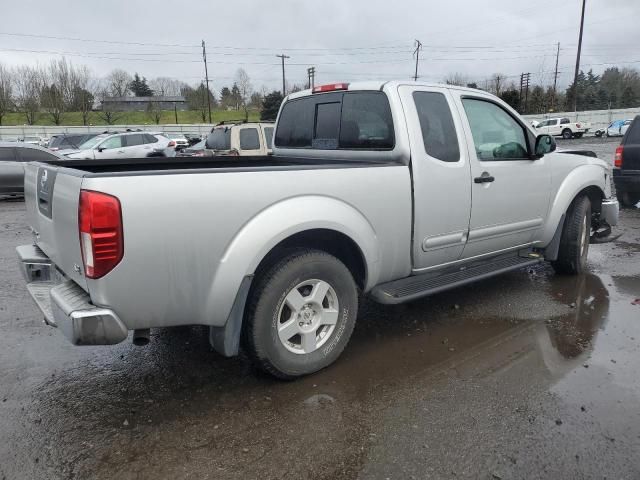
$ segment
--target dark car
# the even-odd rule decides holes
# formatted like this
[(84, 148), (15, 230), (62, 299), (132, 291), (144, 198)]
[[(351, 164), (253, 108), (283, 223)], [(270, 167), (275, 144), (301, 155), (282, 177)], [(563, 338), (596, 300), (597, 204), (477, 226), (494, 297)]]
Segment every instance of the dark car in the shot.
[(0, 142), (0, 195), (22, 195), (24, 190), (24, 163), (34, 161), (50, 161), (61, 160), (61, 158), (39, 146), (25, 143)]
[(189, 146), (192, 146), (202, 141), (202, 136), (198, 134), (186, 133), (184, 135), (187, 139), (189, 143)]
[(48, 148), (52, 151), (71, 150), (77, 150), (81, 144), (94, 137), (97, 136), (97, 133), (87, 133), (83, 134), (66, 134), (56, 135), (51, 138)]
[(640, 200), (640, 114), (633, 121), (629, 127), (615, 153), (613, 177), (618, 199), (622, 206), (635, 206)]
[(181, 151), (176, 151), (176, 157), (197, 157), (212, 156), (212, 154), (207, 151), (206, 140), (205, 139), (189, 147), (179, 150)]

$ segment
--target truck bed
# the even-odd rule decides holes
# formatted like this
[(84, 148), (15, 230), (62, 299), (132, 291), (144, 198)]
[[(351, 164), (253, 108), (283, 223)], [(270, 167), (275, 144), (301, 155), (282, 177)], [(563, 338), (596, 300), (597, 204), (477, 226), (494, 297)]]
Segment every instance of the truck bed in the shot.
[(218, 171), (246, 171), (267, 170), (296, 169), (333, 168), (355, 168), (376, 165), (387, 165), (396, 164), (388, 161), (370, 160), (323, 159), (304, 157), (280, 157), (268, 155), (260, 156), (197, 158), (191, 159), (183, 157), (179, 159), (170, 157), (118, 159), (100, 160), (64, 160), (44, 162), (39, 162), (78, 171), (83, 176), (92, 177), (130, 175), (147, 175), (151, 172), (161, 174), (180, 173), (188, 170), (192, 173)]

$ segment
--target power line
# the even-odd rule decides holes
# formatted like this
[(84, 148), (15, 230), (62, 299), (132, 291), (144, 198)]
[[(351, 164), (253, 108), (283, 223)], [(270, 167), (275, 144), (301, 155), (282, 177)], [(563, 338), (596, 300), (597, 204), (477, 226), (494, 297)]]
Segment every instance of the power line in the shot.
[(37, 38), (58, 40), (87, 42), (111, 44), (145, 46), (168, 47), (199, 47), (199, 45), (175, 44), (150, 43), (117, 41), (113, 40), (91, 39), (72, 37), (67, 37), (35, 34), (4, 32), (0, 32), (0, 35), (8, 36)]

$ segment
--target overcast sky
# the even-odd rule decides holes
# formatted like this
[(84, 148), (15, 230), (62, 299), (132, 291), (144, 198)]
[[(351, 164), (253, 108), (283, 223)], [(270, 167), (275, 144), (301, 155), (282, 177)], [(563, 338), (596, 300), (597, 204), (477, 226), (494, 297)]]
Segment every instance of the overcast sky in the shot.
[[(48, 0), (10, 1), (10, 12), (3, 8), (3, 21), (0, 27), (0, 64), (45, 64), (61, 54), (75, 64), (87, 64), (97, 78), (117, 67), (148, 77), (170, 76), (195, 85), (204, 77), (200, 43), (206, 40), (211, 84), (216, 90), (232, 82), (236, 70), (241, 66), (247, 71), (255, 88), (278, 88), (281, 83), (280, 53), (287, 53), (287, 83), (305, 83), (307, 66), (316, 66), (316, 83), (373, 79), (410, 78), (414, 71), (414, 38), (424, 43), (419, 70), (420, 78), (429, 81), (443, 81), (449, 74), (457, 72), (480, 84), (494, 72), (501, 72), (517, 82), (520, 72), (532, 72), (532, 83), (552, 84), (557, 42), (561, 42), (559, 83), (565, 87), (572, 79), (577, 45), (581, 0), (457, 0), (335, 1), (204, 1), (74, 0), (61, 3)], [(601, 72), (610, 64), (640, 68), (640, 0), (587, 0), (582, 62), (583, 68)]]

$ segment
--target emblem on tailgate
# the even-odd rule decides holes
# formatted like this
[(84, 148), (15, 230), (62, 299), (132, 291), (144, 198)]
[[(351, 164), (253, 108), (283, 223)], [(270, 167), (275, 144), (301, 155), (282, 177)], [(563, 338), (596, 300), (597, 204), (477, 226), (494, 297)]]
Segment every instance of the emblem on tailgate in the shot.
[(54, 185), (57, 172), (54, 170), (49, 171), (46, 168), (40, 167), (38, 173), (36, 187), (37, 185), (37, 195), (39, 211), (48, 218), (52, 218), (53, 185)]

